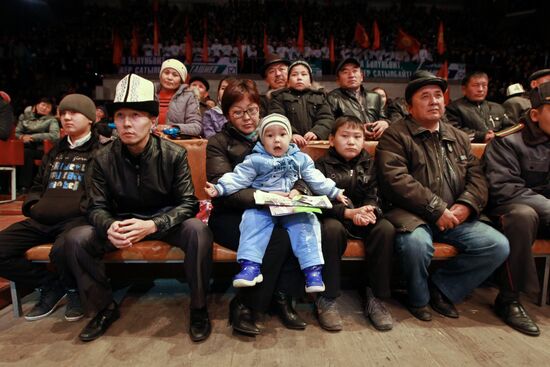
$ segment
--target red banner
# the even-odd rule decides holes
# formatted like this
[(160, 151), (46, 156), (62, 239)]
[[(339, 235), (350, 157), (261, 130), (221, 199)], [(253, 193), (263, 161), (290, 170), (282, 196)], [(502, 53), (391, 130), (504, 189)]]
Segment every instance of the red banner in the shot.
[(356, 25), (354, 39), (358, 46), (364, 49), (368, 48), (370, 44), (369, 38), (364, 28), (360, 23), (356, 23)]
[(380, 33), (378, 25), (376, 19), (373, 23), (373, 41), (372, 48), (373, 50), (377, 50), (380, 49)]
[(446, 49), (446, 47), (444, 39), (444, 31), (443, 22), (440, 22), (439, 27), (437, 39), (437, 50), (439, 55), (441, 55), (445, 53)]
[[(437, 76), (442, 78), (446, 80), (448, 80), (448, 64), (447, 59), (442, 65), (438, 72), (437, 71)], [(448, 87), (446, 91), (444, 94), (445, 105), (448, 105), (450, 101), (449, 91)]]
[(302, 16), (300, 16), (299, 19), (299, 25), (297, 41), (297, 47), (300, 52), (304, 53), (304, 33), (302, 20)]
[(411, 55), (415, 55), (419, 53), (420, 47), (420, 42), (415, 38), (406, 33), (401, 29), (399, 27), (398, 32), (396, 46), (398, 49), (407, 51)]
[(203, 22), (203, 27), (204, 31), (203, 35), (202, 52), (202, 62), (207, 63), (209, 60), (208, 40), (207, 33), (207, 19), (205, 18)]

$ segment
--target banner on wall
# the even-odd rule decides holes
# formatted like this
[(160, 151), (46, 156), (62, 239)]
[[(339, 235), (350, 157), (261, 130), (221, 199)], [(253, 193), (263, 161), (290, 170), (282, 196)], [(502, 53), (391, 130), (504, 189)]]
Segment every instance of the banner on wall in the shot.
[[(413, 62), (387, 61), (362, 61), (362, 67), (366, 78), (383, 79), (410, 79), (413, 73), (419, 69), (428, 71), (435, 75), (436, 75), (441, 67), (442, 63), (437, 63), (421, 64)], [(465, 64), (457, 63), (450, 63), (448, 66), (448, 80), (462, 80), (465, 75), (466, 68)]]
[[(143, 57), (123, 57), (122, 62), (118, 70), (118, 74), (124, 75), (130, 73), (134, 73), (143, 75), (152, 74), (158, 75), (160, 72), (161, 65), (164, 60), (164, 57), (145, 56)], [(215, 63), (207, 63), (195, 62), (189, 66), (187, 65), (190, 74), (210, 74), (233, 75), (237, 75), (237, 58), (226, 58), (221, 58)]]

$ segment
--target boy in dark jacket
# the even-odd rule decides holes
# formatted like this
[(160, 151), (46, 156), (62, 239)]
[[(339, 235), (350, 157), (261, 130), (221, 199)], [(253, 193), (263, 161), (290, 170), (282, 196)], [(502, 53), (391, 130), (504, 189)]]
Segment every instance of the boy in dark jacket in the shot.
[(377, 191), (376, 171), (373, 158), (363, 149), (365, 135), (362, 121), (353, 116), (344, 116), (337, 119), (329, 138), (331, 147), (327, 155), (319, 159), (316, 163), (316, 167), (327, 177), (335, 181), (338, 187), (343, 188), (348, 194), (350, 203), (349, 207), (340, 203), (335, 203), (332, 209), (323, 211), (325, 216), (324, 221), (338, 221), (347, 229), (348, 237), (362, 239), (366, 247), (368, 266), (366, 274), (366, 305), (364, 311), (377, 330), (390, 330), (393, 324), (390, 312), (381, 300), (390, 297), (391, 267), (395, 229), (390, 222), (382, 218)]

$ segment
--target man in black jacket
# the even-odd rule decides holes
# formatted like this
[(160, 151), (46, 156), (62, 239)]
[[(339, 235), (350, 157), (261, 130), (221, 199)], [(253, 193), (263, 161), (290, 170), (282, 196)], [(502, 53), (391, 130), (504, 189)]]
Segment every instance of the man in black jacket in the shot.
[(260, 116), (262, 117), (267, 115), (269, 106), (269, 99), (268, 94), (273, 91), (286, 87), (288, 76), (288, 69), (291, 62), (274, 54), (270, 54), (266, 59), (261, 71), (261, 75), (264, 79), (268, 87), (266, 94), (260, 96)]
[(335, 119), (345, 115), (354, 116), (361, 120), (365, 125), (365, 132), (367, 140), (378, 140), (389, 125), (388, 120), (383, 109), (381, 97), (376, 93), (367, 91), (362, 84), (364, 79), (363, 73), (359, 61), (354, 58), (345, 58), (337, 67), (336, 71), (337, 77), (337, 81), (340, 87), (334, 90), (329, 93), (327, 99)]
[(134, 74), (129, 74), (118, 83), (112, 110), (119, 139), (99, 150), (93, 160), (89, 186), (90, 203), (88, 209), (88, 219), (93, 226), (83, 226), (73, 229), (67, 237), (66, 248), (68, 263), (76, 278), (86, 307), (98, 312), (80, 334), (81, 341), (91, 341), (101, 336), (114, 321), (119, 318), (119, 309), (113, 298), (111, 286), (101, 259), (105, 253), (132, 246), (143, 239), (162, 240), (183, 250), (186, 255), (185, 267), (186, 277), (191, 289), (190, 332), (192, 341), (202, 341), (210, 335), (211, 327), (206, 307), (206, 297), (212, 262), (212, 235), (208, 227), (194, 216), (198, 213), (199, 204), (195, 196), (185, 149), (173, 143), (151, 134), (151, 129), (158, 112), (158, 103), (155, 99), (153, 83)]
[[(50, 315), (67, 295), (68, 302), (65, 314), (66, 321), (77, 321), (83, 317), (83, 310), (80, 303), (75, 280), (67, 269), (63, 247), (64, 236), (70, 229), (86, 223), (85, 215), (87, 204), (85, 181), (84, 177), (93, 152), (98, 145), (98, 141), (91, 131), (92, 124), (95, 119), (95, 106), (91, 98), (78, 94), (72, 94), (65, 97), (59, 105), (61, 121), (67, 136), (57, 143), (44, 158), (28, 195), (22, 207), (23, 214), (30, 218), (14, 224), (0, 232), (0, 276), (20, 284), (38, 288), (40, 293), (39, 301), (24, 317), (30, 321), (37, 320)], [(25, 259), (25, 252), (31, 247), (48, 242), (53, 242), (50, 258), (58, 270), (57, 274), (48, 271), (44, 266), (33, 263)]]
[(498, 272), (500, 291), (495, 302), (495, 311), (505, 322), (517, 330), (529, 335), (538, 336), (541, 331), (529, 316), (520, 302), (520, 292), (534, 294), (540, 291), (537, 273), (531, 247), (537, 237), (550, 238), (550, 163), (548, 159), (550, 155), (550, 82), (541, 85), (531, 91), (530, 96), (532, 107), (522, 121), (525, 126), (522, 130), (504, 137), (495, 139), (487, 146), (484, 156), (486, 164), (486, 173), (490, 187), (490, 195), (491, 215), (496, 221), (510, 242), (510, 256)]
[(462, 87), (463, 97), (450, 103), (446, 108), (446, 115), (449, 122), (454, 126), (464, 131), (470, 136), (470, 140), (475, 143), (486, 143), (495, 137), (495, 133), (515, 124), (506, 114), (504, 109), (500, 104), (486, 100), (488, 89), (489, 79), (487, 73), (476, 71), (465, 76), (462, 81)]

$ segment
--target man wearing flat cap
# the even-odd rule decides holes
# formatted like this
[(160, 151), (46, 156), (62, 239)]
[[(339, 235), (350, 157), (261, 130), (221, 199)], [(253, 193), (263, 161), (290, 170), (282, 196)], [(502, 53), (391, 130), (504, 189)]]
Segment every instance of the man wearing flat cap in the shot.
[(550, 69), (542, 69), (534, 72), (529, 76), (528, 80), (530, 84), (530, 87), (533, 89), (544, 83), (550, 82)]
[(339, 63), (336, 69), (337, 81), (340, 87), (332, 91), (328, 94), (327, 99), (335, 119), (345, 115), (354, 116), (361, 120), (365, 125), (365, 135), (368, 140), (378, 140), (389, 125), (389, 123), (384, 111), (381, 97), (376, 93), (368, 91), (363, 85), (364, 76), (359, 61), (354, 58), (346, 58)]
[(486, 148), (484, 156), (487, 176), (490, 189), (490, 214), (510, 241), (510, 256), (498, 272), (500, 291), (495, 301), (495, 312), (509, 325), (519, 331), (532, 336), (538, 336), (541, 332), (520, 302), (520, 293), (537, 294), (540, 290), (535, 263), (532, 252), (532, 246), (535, 238), (550, 238), (550, 149), (550, 81), (531, 89), (530, 96), (532, 107), (522, 120), (524, 127), (519, 131), (504, 137), (494, 139)]
[(265, 62), (261, 70), (261, 75), (264, 79), (268, 87), (267, 93), (260, 96), (260, 117), (267, 116), (269, 103), (269, 94), (273, 91), (286, 87), (288, 75), (288, 68), (291, 62), (286, 59), (282, 58), (275, 54), (271, 54), (266, 57)]
[[(448, 85), (445, 80), (429, 74), (410, 81), (406, 88), (405, 95), (410, 115), (392, 124), (385, 132), (379, 142), (375, 156), (377, 166), (381, 168), (378, 172), (381, 192), (388, 205), (386, 217), (396, 227), (395, 251), (399, 258), (404, 277), (407, 281), (409, 311), (420, 320), (429, 321), (432, 317), (427, 305), (444, 316), (455, 318), (459, 316), (454, 304), (463, 300), (471, 291), (485, 280), (508, 256), (509, 248), (507, 239), (498, 231), (477, 220), (487, 201), (487, 183), (479, 162), (472, 153), (467, 135), (441, 120), (445, 112), (444, 95)], [(428, 269), (434, 253), (433, 242), (442, 242), (454, 246), (458, 253), (430, 275)]]
[[(77, 284), (66, 263), (64, 248), (64, 238), (70, 229), (87, 223), (85, 218), (87, 203), (85, 175), (89, 172), (88, 168), (93, 153), (98, 146), (98, 139), (92, 132), (92, 125), (95, 118), (95, 105), (91, 99), (81, 94), (70, 94), (63, 98), (59, 105), (61, 123), (66, 134), (45, 156), (22, 207), (23, 214), (29, 218), (14, 224), (0, 232), (0, 276), (25, 286), (38, 289), (40, 294), (39, 301), (24, 317), (30, 321), (38, 320), (51, 314), (62, 301), (67, 298), (65, 317), (66, 321), (77, 321), (84, 316), (77, 290)], [(33, 263), (25, 258), (25, 252), (34, 246), (53, 241), (50, 257), (58, 272), (54, 274), (41, 264)]]
[(153, 83), (134, 74), (128, 74), (117, 84), (115, 97), (110, 113), (113, 117), (119, 138), (98, 151), (92, 162), (89, 186), (88, 221), (93, 224), (73, 229), (68, 235), (65, 245), (69, 265), (78, 282), (85, 307), (97, 313), (81, 332), (79, 338), (83, 341), (90, 341), (100, 337), (119, 316), (119, 308), (113, 298), (111, 286), (101, 259), (105, 253), (132, 246), (143, 240), (162, 240), (185, 251), (185, 274), (191, 290), (189, 331), (192, 341), (201, 341), (209, 336), (211, 328), (206, 306), (206, 295), (209, 282), (212, 258), (212, 235), (208, 227), (194, 216), (198, 213), (199, 204), (195, 196), (185, 149), (176, 144), (151, 134), (151, 129), (158, 114), (159, 105), (155, 98)]

